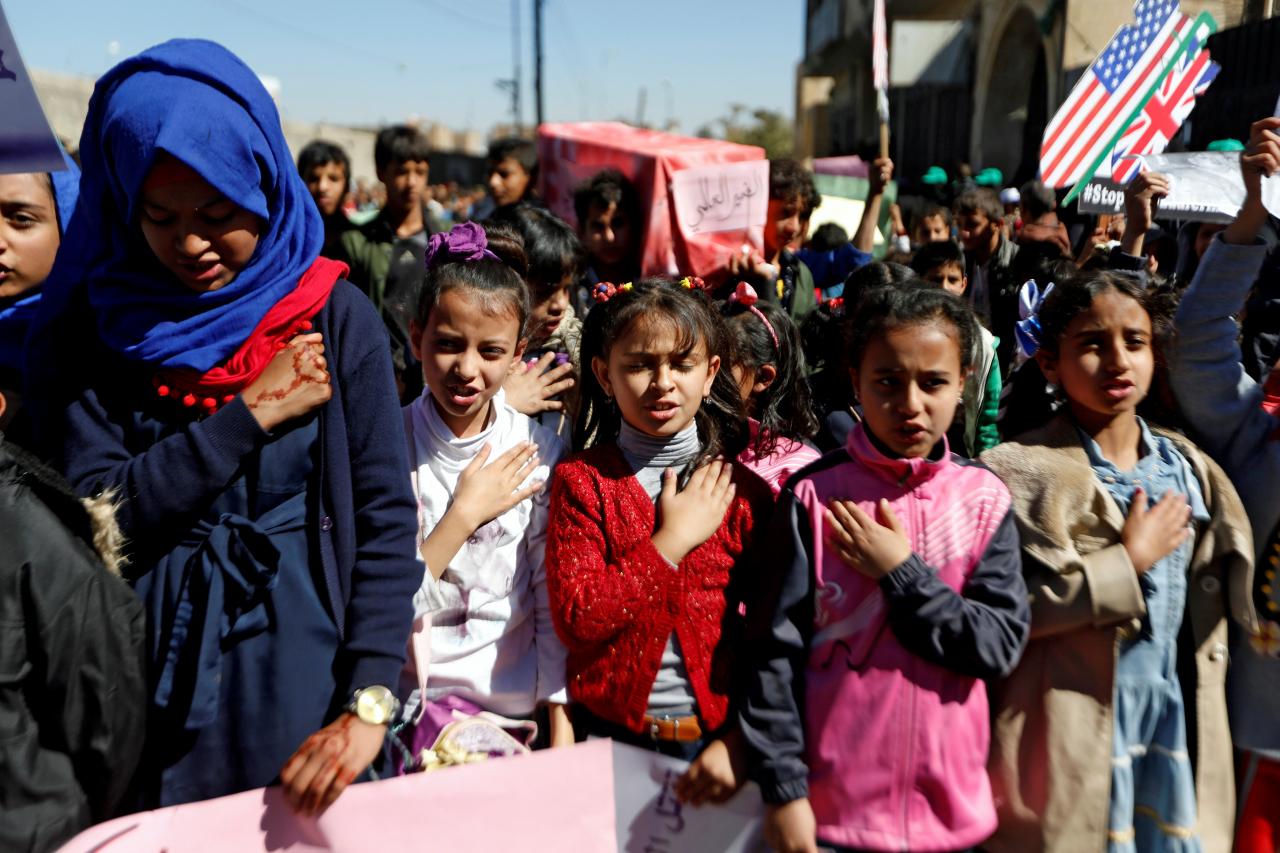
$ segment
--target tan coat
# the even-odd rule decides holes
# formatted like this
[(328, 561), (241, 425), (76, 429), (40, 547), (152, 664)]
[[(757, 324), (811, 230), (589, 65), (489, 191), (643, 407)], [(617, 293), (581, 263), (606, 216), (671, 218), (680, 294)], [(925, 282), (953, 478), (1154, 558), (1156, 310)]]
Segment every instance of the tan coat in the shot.
[[(1061, 416), (1045, 426), (986, 452), (981, 458), (1009, 487), (1024, 552), (1024, 572), (1032, 604), (1032, 639), (1017, 669), (991, 692), (994, 721), (989, 765), (1000, 821), (998, 832), (985, 846), (991, 851), (1068, 851), (1078, 853), (1107, 849), (1113, 719), (1112, 698), (1119, 641), (1135, 630), (1146, 608), (1138, 579), (1120, 539), (1125, 518), (1092, 469), (1073, 425)], [(1224, 472), (1183, 437), (1162, 432), (1175, 442), (1195, 470), (1211, 519), (1199, 532), (1189, 570), (1184, 631), (1189, 627), (1194, 645), (1194, 673), (1190, 672), (1185, 648), (1179, 670), (1187, 712), (1188, 742), (1194, 751), (1199, 833), (1205, 853), (1230, 853), (1235, 811), (1232, 754), (1224, 689), (1227, 665), (1228, 615), (1247, 628), (1256, 622), (1250, 595), (1254, 549), (1245, 510)]]

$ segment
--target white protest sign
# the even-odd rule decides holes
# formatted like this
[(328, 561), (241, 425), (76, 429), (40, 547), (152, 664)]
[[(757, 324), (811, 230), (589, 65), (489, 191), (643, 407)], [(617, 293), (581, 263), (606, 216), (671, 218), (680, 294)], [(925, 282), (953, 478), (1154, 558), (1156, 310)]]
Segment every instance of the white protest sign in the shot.
[(672, 175), (671, 194), (679, 227), (686, 236), (732, 231), (744, 231), (752, 227), (763, 227), (767, 213), (769, 178), (768, 160), (753, 160), (709, 165), (680, 170)]
[(759, 788), (749, 783), (724, 805), (685, 806), (678, 801), (673, 792), (674, 783), (688, 767), (688, 762), (622, 744), (613, 743), (613, 770), (618, 852), (623, 853), (700, 853), (704, 851), (723, 851), (727, 853), (752, 853), (767, 850), (762, 835), (763, 807)]
[[(1167, 176), (1170, 186), (1169, 194), (1159, 200), (1156, 216), (1178, 220), (1229, 223), (1234, 220), (1245, 199), (1245, 189), (1239, 166), (1239, 151), (1203, 151), (1143, 156), (1144, 171), (1153, 171)], [(1262, 185), (1264, 207), (1274, 216), (1280, 215), (1280, 177), (1264, 178)]]
[(66, 168), (61, 150), (43, 112), (3, 11), (0, 6), (0, 173), (16, 173), (60, 171)]

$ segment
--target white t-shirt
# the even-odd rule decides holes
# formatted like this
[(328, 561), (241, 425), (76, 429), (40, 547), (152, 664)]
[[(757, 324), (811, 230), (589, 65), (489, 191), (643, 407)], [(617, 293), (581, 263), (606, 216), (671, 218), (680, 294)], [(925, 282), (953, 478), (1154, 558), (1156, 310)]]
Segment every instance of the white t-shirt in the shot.
[[(549, 607), (544, 561), (549, 485), (476, 531), (450, 563), (438, 582), (424, 568), (423, 585), (415, 595), (415, 631), (405, 676), (417, 688), (424, 670), (419, 659), (429, 649), (430, 659), (425, 668), (427, 701), (455, 694), (496, 713), (514, 717), (530, 715), (538, 701), (567, 702), (565, 683), (565, 650), (555, 633)], [(405, 408), (405, 421), (417, 496), (420, 544), (443, 516), (450, 503), (459, 476), (486, 442), (491, 444), (490, 462), (518, 443), (532, 440), (538, 447), (539, 463), (528, 479), (549, 482), (551, 470), (566, 450), (554, 433), (506, 405), (501, 390), (493, 397), (489, 422), (481, 434), (458, 439), (441, 419), (428, 389), (423, 395)]]

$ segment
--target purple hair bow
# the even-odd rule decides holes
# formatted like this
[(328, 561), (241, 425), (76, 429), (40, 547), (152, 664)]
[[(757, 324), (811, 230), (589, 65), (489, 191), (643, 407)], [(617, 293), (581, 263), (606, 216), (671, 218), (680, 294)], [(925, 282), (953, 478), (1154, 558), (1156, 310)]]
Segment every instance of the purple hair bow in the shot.
[(487, 237), (483, 228), (475, 222), (467, 222), (453, 226), (447, 233), (437, 233), (429, 238), (424, 258), (424, 266), (429, 269), (436, 264), (451, 262), (472, 262), (486, 259), (493, 260), (501, 260), (487, 248)]

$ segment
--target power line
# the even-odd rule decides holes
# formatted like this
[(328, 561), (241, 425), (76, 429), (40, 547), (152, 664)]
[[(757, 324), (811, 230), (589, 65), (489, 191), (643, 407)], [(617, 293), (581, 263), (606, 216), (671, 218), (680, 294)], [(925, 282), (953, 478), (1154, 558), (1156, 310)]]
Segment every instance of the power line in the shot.
[[(327, 34), (311, 31), (295, 24), (266, 13), (260, 9), (240, 0), (221, 0), (246, 14), (257, 18), (261, 21), (290, 32), (297, 36), (313, 41), (322, 41), (343, 49), (360, 53), (368, 57), (382, 61), (387, 61), (387, 56), (367, 48), (356, 42), (336, 38)], [(392, 61), (391, 66), (400, 70), (405, 63)]]
[(467, 24), (473, 27), (493, 31), (501, 31), (506, 32), (512, 29), (511, 24), (504, 24), (495, 19), (483, 20), (462, 12), (438, 0), (413, 0), (416, 4), (428, 7), (446, 14), (456, 20)]

